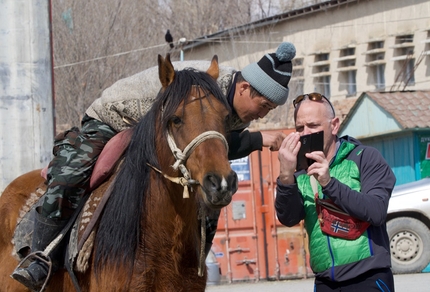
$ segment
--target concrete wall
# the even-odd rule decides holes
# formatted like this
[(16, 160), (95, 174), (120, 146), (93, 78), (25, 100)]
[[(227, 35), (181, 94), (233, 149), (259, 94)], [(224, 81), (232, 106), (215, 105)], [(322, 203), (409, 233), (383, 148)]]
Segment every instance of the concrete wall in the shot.
[(49, 0), (35, 0), (31, 1), (19, 0), (5, 0), (0, 2), (0, 78), (1, 82), (0, 91), (0, 194), (11, 181), (18, 176), (31, 170), (45, 166), (51, 159), (54, 130), (51, 64), (51, 54), (49, 30)]

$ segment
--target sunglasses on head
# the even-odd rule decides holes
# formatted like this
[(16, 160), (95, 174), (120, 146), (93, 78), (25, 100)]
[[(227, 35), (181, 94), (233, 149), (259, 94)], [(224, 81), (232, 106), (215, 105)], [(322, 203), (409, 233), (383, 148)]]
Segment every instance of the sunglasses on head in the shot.
[(323, 99), (327, 101), (330, 106), (332, 110), (334, 115), (335, 115), (335, 111), (333, 106), (329, 100), (323, 95), (319, 93), (317, 93), (313, 92), (315, 93), (306, 94), (298, 96), (297, 98), (293, 100), (293, 105), (295, 109), (297, 105), (306, 98), (313, 101), (322, 101)]

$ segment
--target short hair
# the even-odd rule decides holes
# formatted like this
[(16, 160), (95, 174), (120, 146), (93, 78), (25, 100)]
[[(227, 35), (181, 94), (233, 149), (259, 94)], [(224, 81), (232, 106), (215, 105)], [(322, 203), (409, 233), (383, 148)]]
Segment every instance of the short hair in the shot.
[[(259, 96), (265, 96), (258, 92), (250, 83), (250, 96), (253, 98)], [(249, 83), (243, 76), (241, 72), (240, 71), (236, 73), (236, 81), (239, 82), (247, 82)]]

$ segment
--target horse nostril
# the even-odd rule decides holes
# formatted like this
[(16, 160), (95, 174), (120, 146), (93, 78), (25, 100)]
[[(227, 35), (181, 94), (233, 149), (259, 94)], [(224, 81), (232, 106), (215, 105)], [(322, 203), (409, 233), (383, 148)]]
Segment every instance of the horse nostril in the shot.
[(238, 187), (238, 177), (235, 171), (232, 171), (228, 177), (228, 186), (230, 190), (231, 190), (233, 194), (237, 191)]
[(204, 180), (204, 184), (206, 189), (214, 190), (218, 190), (220, 187), (220, 179), (218, 176), (214, 175), (207, 175), (205, 179)]
[(209, 174), (204, 178), (204, 182), (203, 185), (206, 190), (214, 192), (229, 192), (234, 194), (237, 190), (238, 188), (238, 178), (236, 172), (233, 171), (232, 170), (226, 178), (222, 178), (219, 176), (215, 174)]

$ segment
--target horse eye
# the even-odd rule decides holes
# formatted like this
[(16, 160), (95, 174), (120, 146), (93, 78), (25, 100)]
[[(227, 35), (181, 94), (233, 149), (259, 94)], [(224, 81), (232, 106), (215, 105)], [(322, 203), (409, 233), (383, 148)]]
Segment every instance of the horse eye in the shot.
[(181, 118), (177, 116), (173, 116), (171, 119), (171, 122), (176, 125), (178, 125), (182, 123), (182, 119)]

